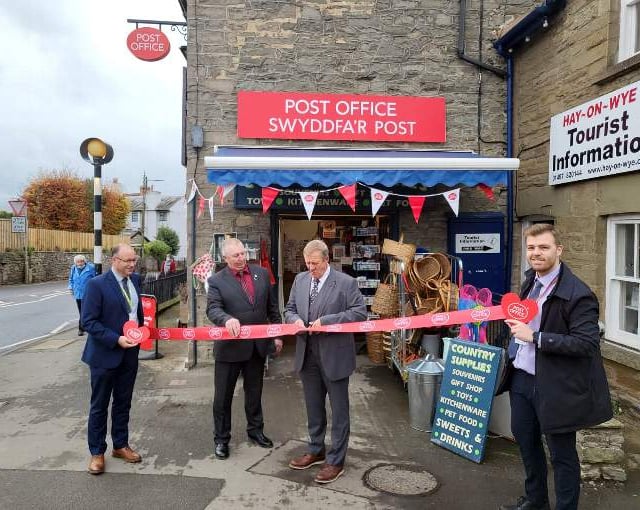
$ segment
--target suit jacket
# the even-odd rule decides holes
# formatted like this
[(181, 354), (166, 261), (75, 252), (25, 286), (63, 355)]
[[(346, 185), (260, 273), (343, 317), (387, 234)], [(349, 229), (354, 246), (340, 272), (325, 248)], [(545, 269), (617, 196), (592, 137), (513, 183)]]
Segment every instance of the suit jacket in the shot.
[[(362, 295), (354, 278), (339, 271), (331, 270), (317, 297), (318, 317), (323, 325), (363, 321), (367, 319), (367, 312)], [(350, 376), (355, 369), (356, 359), (354, 337), (353, 333), (321, 333), (313, 336), (318, 339), (321, 364), (328, 378), (335, 381)], [(307, 271), (296, 275), (285, 311), (285, 323), (293, 323), (300, 318), (305, 324), (309, 324), (309, 297), (311, 281), (311, 274)], [(295, 368), (298, 372), (302, 370), (309, 336), (306, 332), (296, 336), (296, 345)]]
[[(123, 324), (129, 320), (128, 305), (118, 282), (113, 272), (109, 271), (89, 280), (87, 284), (86, 292), (82, 303), (81, 320), (83, 328), (88, 334), (82, 359), (87, 365), (104, 368), (114, 368), (120, 365), (125, 357), (137, 359), (139, 347), (124, 349), (118, 345), (118, 339), (123, 334)], [(133, 273), (130, 278), (139, 297), (137, 310), (138, 324), (142, 325), (144, 320), (140, 295), (140, 276)]]
[[(243, 325), (274, 323), (282, 323), (277, 301), (272, 290), (268, 273), (264, 268), (253, 265), (248, 265), (254, 285), (254, 304), (250, 302), (239, 281), (228, 267), (211, 276), (208, 280), (207, 313), (208, 318), (217, 326), (224, 327), (229, 319), (235, 318)], [(214, 341), (214, 353), (216, 361), (233, 362), (238, 362), (250, 359), (255, 344), (258, 353), (263, 357), (274, 351), (274, 343), (272, 339), (247, 340), (234, 340)]]
[[(542, 306), (540, 327), (541, 345), (536, 347), (536, 374), (535, 378), (537, 411), (542, 431), (546, 433), (560, 433), (578, 430), (593, 426), (609, 420), (613, 415), (608, 385), (601, 355), (598, 323), (599, 309), (597, 298), (585, 283), (573, 274), (566, 264), (562, 263), (557, 284)], [(530, 269), (521, 290), (521, 299), (528, 295), (534, 283), (535, 273)], [(509, 389), (511, 380), (508, 376), (501, 390)], [(510, 375), (513, 360), (508, 359), (507, 370)]]

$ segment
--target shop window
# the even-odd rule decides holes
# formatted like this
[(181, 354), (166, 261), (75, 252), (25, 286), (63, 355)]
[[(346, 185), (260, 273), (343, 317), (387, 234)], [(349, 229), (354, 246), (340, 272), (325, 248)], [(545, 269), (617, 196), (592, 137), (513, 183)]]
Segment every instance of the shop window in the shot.
[(606, 338), (610, 340), (640, 350), (639, 312), (640, 278), (640, 216), (625, 216), (612, 218), (608, 221), (607, 258)]
[(140, 219), (140, 212), (138, 211), (135, 211), (131, 212), (131, 222), (134, 223), (139, 223)]
[(621, 0), (620, 11), (619, 47), (618, 50), (618, 61), (623, 61), (635, 55), (640, 52), (640, 0)]

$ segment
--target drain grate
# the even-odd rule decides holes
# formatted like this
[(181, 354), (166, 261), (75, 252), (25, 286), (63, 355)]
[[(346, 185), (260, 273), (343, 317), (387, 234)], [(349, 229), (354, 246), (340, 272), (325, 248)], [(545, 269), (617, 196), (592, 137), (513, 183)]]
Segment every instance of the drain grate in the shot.
[(394, 495), (409, 496), (418, 496), (430, 494), (438, 488), (438, 483), (435, 477), (429, 472), (417, 466), (412, 466), (396, 464), (382, 464), (374, 467), (365, 472), (363, 479), (366, 485), (373, 490), (379, 491)]

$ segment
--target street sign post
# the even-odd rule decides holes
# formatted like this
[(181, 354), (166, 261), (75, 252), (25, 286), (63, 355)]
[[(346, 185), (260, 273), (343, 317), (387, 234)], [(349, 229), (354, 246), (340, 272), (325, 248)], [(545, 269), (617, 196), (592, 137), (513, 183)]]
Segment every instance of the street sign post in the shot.
[(24, 200), (18, 199), (8, 200), (8, 202), (15, 216), (20, 216), (18, 217), (26, 216), (27, 210), (27, 202)]

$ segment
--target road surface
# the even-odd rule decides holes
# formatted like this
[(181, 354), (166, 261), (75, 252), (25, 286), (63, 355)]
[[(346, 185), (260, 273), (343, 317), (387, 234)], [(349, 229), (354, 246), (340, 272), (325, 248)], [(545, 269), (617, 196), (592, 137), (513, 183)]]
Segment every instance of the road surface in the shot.
[(66, 281), (57, 281), (26, 285), (20, 285), (0, 286), (0, 352), (7, 351), (22, 343), (27, 343), (67, 328), (77, 328), (78, 314), (75, 301), (68, 290)]

